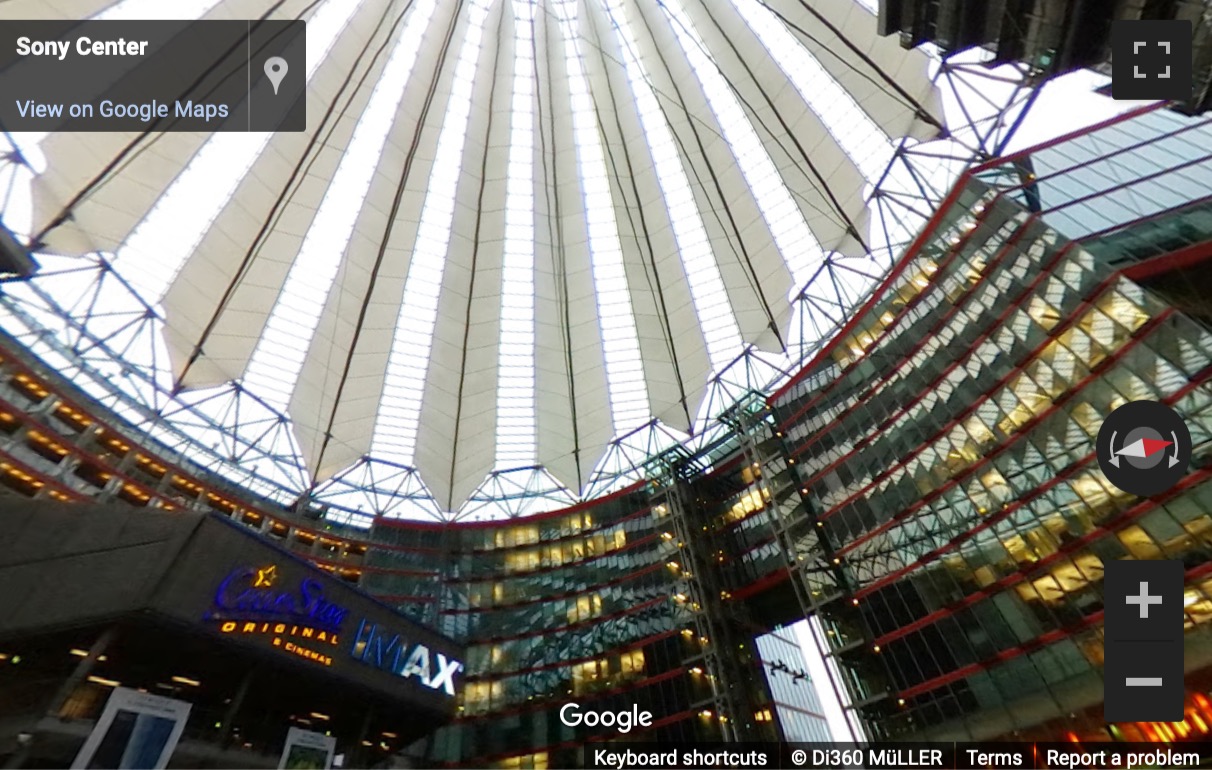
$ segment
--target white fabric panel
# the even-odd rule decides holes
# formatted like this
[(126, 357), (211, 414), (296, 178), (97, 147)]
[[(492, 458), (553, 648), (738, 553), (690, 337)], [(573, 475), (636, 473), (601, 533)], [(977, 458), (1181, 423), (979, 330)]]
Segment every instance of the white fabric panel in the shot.
[[(438, 33), (427, 35), (393, 123), (347, 247), (335, 291), (330, 294), (290, 407), (302, 450), (319, 478), (327, 478), (369, 451), (383, 386), (386, 362), (391, 346), (437, 143), (445, 102), (436, 95), (427, 120), (422, 124), (423, 106), (453, 9), (440, 4), (430, 26)], [(387, 228), (392, 203), (403, 176), (404, 189), (376, 277), (371, 278)], [(355, 350), (350, 358), (358, 315), (364, 301), (367, 309)], [(322, 457), (316, 456), (331, 418), (332, 434)], [(340, 379), (348, 358), (349, 373), (338, 402)], [(359, 96), (363, 105), (376, 79), (373, 75), (367, 79), (367, 93)], [(389, 56), (395, 37), (384, 52), (384, 60)]]
[[(309, 82), (308, 131), (274, 134), (221, 208), (162, 299), (173, 374), (193, 389), (240, 379), (393, 47), (392, 21), (409, 4), (391, 0), (365, 0)], [(467, 21), (467, 3), (438, 0), (315, 332), (288, 408), (294, 431), (313, 478), (325, 479), (371, 452), (385, 387), (385, 375)], [(493, 468), (496, 457), (502, 271), (511, 129), (514, 23), (510, 0), (494, 0), (485, 26), (469, 118), (458, 177), (453, 220), (423, 392), (421, 413), (413, 462), (442, 510), (457, 510)], [(536, 82), (534, 158), (536, 461), (575, 492), (583, 490), (615, 433), (605, 357), (559, 7), (542, 0), (535, 14)], [(689, 431), (707, 390), (712, 365), (674, 229), (624, 63), (626, 56), (601, 0), (577, 0), (578, 42), (599, 130), (643, 371), (635, 375), (655, 416), (677, 430)], [(663, 8), (647, 0), (623, 0), (640, 59), (661, 104), (728, 297), (729, 308), (745, 341), (774, 351), (792, 313), (788, 294), (804, 266), (822, 256), (807, 242), (793, 277), (708, 97)], [(826, 252), (863, 253), (808, 164), (810, 160), (862, 235), (868, 233), (863, 176), (729, 0), (679, 0), (744, 111), (806, 224)], [(854, 0), (759, 0), (787, 19), (797, 38), (889, 136), (933, 137), (935, 132), (812, 12), (817, 11), (941, 121), (941, 102), (929, 79), (927, 56), (875, 35), (875, 19)], [(206, 133), (152, 135), (47, 238), (47, 250), (68, 254), (118, 250), (204, 144)], [(39, 230), (138, 134), (53, 134), (41, 142), (49, 167), (33, 184), (34, 230)], [(113, 0), (12, 0), (0, 3), (0, 18), (63, 18), (94, 14)], [(209, 18), (257, 18), (273, 0), (221, 0)], [(294, 17), (310, 0), (288, 0), (274, 18)], [(318, 122), (335, 103), (332, 130)], [(337, 94), (361, 55), (347, 92)], [(390, 222), (393, 200), (402, 188), (398, 211)]]
[[(141, 154), (128, 153), (128, 162), (118, 174), (112, 173), (72, 210), (70, 219), (54, 227), (42, 237), (42, 248), (51, 253), (77, 255), (98, 251), (113, 252), (119, 247), (205, 140), (206, 134), (175, 132), (148, 135), (140, 144)], [(50, 133), (39, 145), (48, 160), (48, 170), (34, 178), (32, 185), (33, 215), (31, 233), (37, 234), (53, 223), (70, 200), (104, 170), (112, 160), (138, 139), (138, 133)]]
[(492, 470), (495, 458), (495, 435), (501, 272), (510, 127), (513, 46), (509, 20), (513, 14), (507, 3), (497, 3), (487, 18), (476, 72), (445, 269), (420, 416), (415, 463), (426, 485), (444, 510), (456, 510)]
[[(43, 239), (49, 251), (65, 254), (80, 254), (92, 251), (115, 251), (154, 205), (210, 134), (203, 132), (154, 132), (141, 138), (138, 132), (107, 133), (52, 133), (42, 140), (41, 149), (50, 161), (46, 172), (34, 179), (32, 233), (40, 232), (59, 215), (65, 205), (99, 175), (107, 173), (109, 178), (72, 209), (72, 221), (55, 228)], [(265, 0), (228, 0), (214, 8), (205, 18), (218, 20), (258, 18), (265, 9)], [(311, 0), (288, 0), (272, 18), (296, 18)], [(116, 169), (106, 172), (107, 166), (133, 143), (138, 143)], [(99, 79), (95, 92), (100, 94), (107, 83)]]
[[(928, 55), (920, 49), (905, 50), (898, 45), (895, 37), (881, 38), (877, 33), (877, 18), (854, 0), (812, 0), (810, 5), (803, 0), (760, 0), (788, 21), (791, 31), (856, 101), (878, 126), (892, 137), (910, 136), (924, 140), (938, 138), (938, 128), (916, 118), (910, 104), (869, 65), (854, 53), (843, 40), (816, 16), (822, 17), (920, 105), (940, 124), (945, 124), (941, 95), (930, 80)], [(808, 32), (819, 44), (799, 33), (795, 27)], [(708, 0), (713, 11), (719, 6)]]
[(729, 302), (745, 341), (770, 350), (783, 352), (773, 327), (782, 331), (790, 317), (790, 307), (784, 300), (793, 285), (792, 276), (763, 219), (760, 208), (711, 107), (703, 93), (703, 86), (683, 53), (667, 16), (658, 7), (637, 1), (632, 15), (644, 19), (644, 27), (652, 36), (641, 36), (644, 60), (658, 92), (670, 96), (661, 101), (685, 156), (684, 164), (729, 297)]
[[(305, 132), (277, 132), (218, 215), (165, 296), (170, 354), (174, 356), (174, 374), (179, 377), (196, 344), (201, 343), (205, 356), (192, 364), (182, 382), (188, 387), (210, 386), (241, 376), (292, 265), (390, 53), (390, 43), (343, 112), (338, 108), (322, 127), (323, 112), (314, 105), (345, 104), (372, 59), (368, 54), (358, 64), (358, 55), (371, 36), (386, 4), (379, 0), (359, 10), (309, 83), (309, 124)], [(202, 337), (233, 281), (239, 281), (209, 335)], [(392, 27), (388, 21), (371, 44), (374, 51)], [(344, 92), (337, 94), (352, 68), (359, 67)], [(274, 225), (257, 241), (266, 219)], [(241, 277), (240, 268), (247, 261), (247, 269)]]
[[(584, 6), (583, 34), (594, 43), (584, 47), (586, 71), (601, 120), (602, 138), (631, 299), (644, 366), (645, 379), (652, 413), (677, 430), (688, 431), (697, 412), (711, 366), (664, 198), (622, 59), (621, 43), (601, 5), (594, 3)], [(675, 121), (683, 117), (680, 106), (669, 114)], [(657, 91), (667, 93), (664, 86), (658, 82)], [(651, 68), (660, 64), (643, 60)]]
[[(864, 256), (865, 248), (847, 232), (845, 221), (816, 175), (821, 178), (864, 239), (868, 233), (868, 214), (863, 194), (865, 183), (862, 173), (796, 91), (783, 72), (730, 4), (706, 6), (690, 1), (685, 6), (705, 44), (752, 119), (754, 128), (800, 209), (807, 224), (823, 248), (852, 256)], [(769, 237), (766, 223), (760, 219), (750, 221), (747, 237)], [(808, 167), (805, 154), (817, 173)]]
[(536, 235), (536, 368), (538, 460), (559, 480), (577, 492), (582, 488), (613, 434), (613, 429), (585, 218), (585, 208), (574, 138), (564, 48), (558, 23), (546, 12), (536, 18), (535, 41), (540, 72), (545, 65), (547, 78), (538, 90), (539, 107), (535, 165)]

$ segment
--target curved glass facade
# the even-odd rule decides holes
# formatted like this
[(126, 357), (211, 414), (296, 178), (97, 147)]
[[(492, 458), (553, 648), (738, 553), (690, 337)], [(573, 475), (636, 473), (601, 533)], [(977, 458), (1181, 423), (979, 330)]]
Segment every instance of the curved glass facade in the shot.
[(708, 678), (687, 673), (698, 651), (698, 638), (681, 633), (687, 620), (678, 602), (671, 599), (671, 543), (663, 536), (662, 516), (641, 485), (585, 506), (510, 523), (476, 524), (452, 527), (388, 521), (372, 529), (365, 588), (394, 601), (413, 604), (418, 615), (459, 638), (474, 640), (467, 654), (467, 675), (456, 724), (435, 735), (427, 757), (447, 762), (498, 760), (518, 754), (518, 747), (532, 747), (534, 757), (522, 763), (565, 762), (587, 734), (559, 722), (557, 708), (571, 701), (596, 710), (627, 710), (634, 703), (658, 716), (662, 724), (650, 737), (664, 739), (719, 739), (715, 721), (699, 717), (693, 706), (707, 697)]
[[(1202, 198), (1175, 195), (1209, 174), (1208, 156), (1172, 152), (1208, 126), (1147, 114), (1055, 150), (1056, 171), (1031, 170), (1018, 159), (984, 166), (956, 193), (938, 228), (856, 319), (842, 345), (774, 399), (776, 424), (798, 465), (801, 488), (832, 568), (821, 583), (823, 619), (847, 688), (873, 737), (978, 740), (1010, 736), (1165, 739), (1204, 725), (1207, 593), (1212, 495), (1205, 467), (1212, 428), (1212, 339), (1198, 305), (1155, 277), (1208, 254), (1209, 223)], [(1106, 725), (1102, 719), (1102, 574), (1109, 559), (1181, 559), (1187, 570), (1187, 661), (1191, 725)], [(1171, 404), (1187, 421), (1195, 446), (1191, 472), (1175, 489), (1145, 501), (1111, 487), (1096, 465), (1093, 442), (1104, 417), (1123, 403), (1144, 399)], [(1072, 242), (1048, 225), (1054, 220), (1081, 235)]]

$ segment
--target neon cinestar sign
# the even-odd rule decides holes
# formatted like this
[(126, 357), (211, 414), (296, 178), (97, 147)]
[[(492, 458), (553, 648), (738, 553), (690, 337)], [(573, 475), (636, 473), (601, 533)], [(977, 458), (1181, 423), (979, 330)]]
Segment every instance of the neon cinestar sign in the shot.
[(434, 654), (423, 644), (410, 645), (407, 639), (398, 634), (389, 635), (376, 624), (363, 619), (360, 624), (350, 652), (356, 660), (405, 679), (417, 677), (421, 684), (435, 690), (440, 688), (449, 696), (455, 696), (454, 676), (463, 669), (463, 664), (456, 660), (449, 660), (441, 653)]
[(213, 602), (215, 610), (210, 617), (218, 619), (273, 619), (338, 631), (349, 610), (326, 599), (323, 585), (315, 579), (304, 577), (293, 590), (282, 590), (277, 585), (279, 577), (276, 564), (262, 567), (243, 567), (235, 569), (218, 585)]

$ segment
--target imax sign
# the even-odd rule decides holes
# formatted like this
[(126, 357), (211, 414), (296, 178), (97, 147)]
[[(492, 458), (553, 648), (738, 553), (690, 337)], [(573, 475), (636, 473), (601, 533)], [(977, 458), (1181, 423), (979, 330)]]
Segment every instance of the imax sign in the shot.
[(416, 677), (423, 686), (436, 690), (440, 688), (449, 696), (455, 696), (454, 676), (463, 670), (463, 664), (456, 660), (448, 660), (444, 654), (432, 652), (423, 644), (412, 644), (399, 634), (390, 634), (375, 623), (363, 619), (358, 628), (350, 653), (356, 660), (376, 668), (406, 679)]

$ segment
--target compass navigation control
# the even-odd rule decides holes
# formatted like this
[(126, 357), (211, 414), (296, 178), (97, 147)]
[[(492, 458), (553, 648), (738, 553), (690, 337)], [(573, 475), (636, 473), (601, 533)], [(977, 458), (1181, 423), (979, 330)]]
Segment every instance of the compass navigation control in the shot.
[(1122, 490), (1143, 497), (1158, 495), (1174, 486), (1186, 474), (1191, 450), (1190, 433), (1180, 416), (1167, 405), (1152, 401), (1134, 401), (1119, 407), (1104, 422), (1097, 438), (1097, 454), (1100, 467), (1111, 483)]

